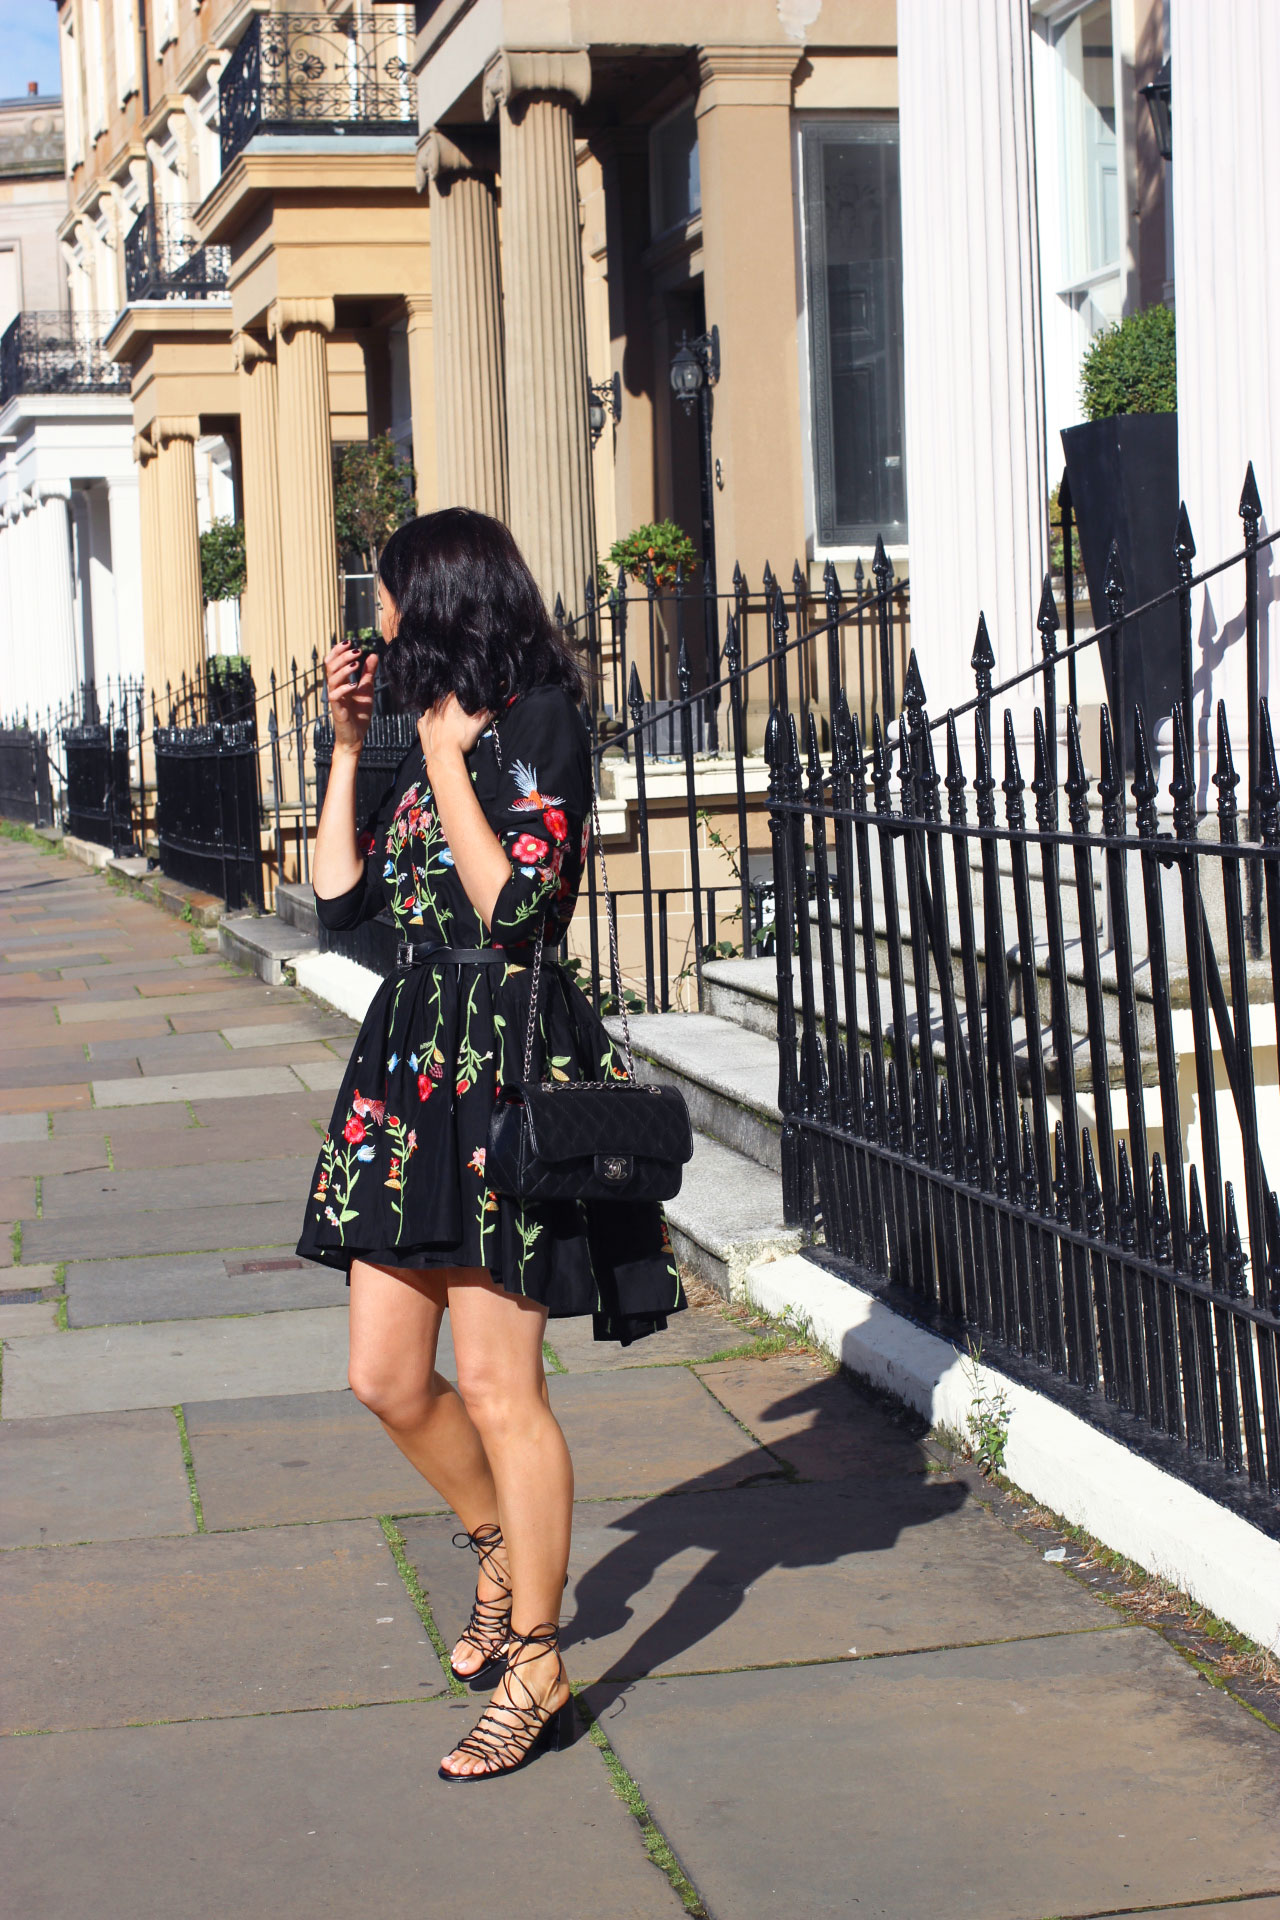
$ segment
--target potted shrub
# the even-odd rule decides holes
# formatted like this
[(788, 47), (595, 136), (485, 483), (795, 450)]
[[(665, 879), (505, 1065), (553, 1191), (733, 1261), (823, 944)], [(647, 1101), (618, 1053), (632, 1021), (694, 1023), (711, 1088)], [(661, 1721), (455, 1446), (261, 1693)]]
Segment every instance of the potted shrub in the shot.
[(697, 552), (689, 536), (673, 521), (665, 521), (639, 526), (625, 537), (615, 541), (608, 554), (608, 563), (616, 569), (625, 569), (627, 575), (641, 587), (646, 584), (648, 567), (652, 567), (657, 587), (666, 588), (674, 584), (678, 564), (683, 564), (684, 578), (689, 581), (698, 563)]
[[(1124, 573), (1126, 606), (1133, 607), (1177, 584), (1174, 539), (1179, 506), (1174, 315), (1165, 307), (1156, 306), (1131, 315), (1096, 338), (1082, 362), (1080, 392), (1087, 423), (1062, 431), (1068, 477), (1095, 626), (1103, 626), (1110, 618), (1103, 587), (1108, 552), (1114, 538)], [(1140, 704), (1151, 731), (1180, 696), (1179, 638), (1176, 602), (1125, 628), (1125, 705)], [(1110, 648), (1104, 644), (1101, 658), (1110, 700)], [(1131, 740), (1132, 717), (1125, 716), (1125, 736)]]

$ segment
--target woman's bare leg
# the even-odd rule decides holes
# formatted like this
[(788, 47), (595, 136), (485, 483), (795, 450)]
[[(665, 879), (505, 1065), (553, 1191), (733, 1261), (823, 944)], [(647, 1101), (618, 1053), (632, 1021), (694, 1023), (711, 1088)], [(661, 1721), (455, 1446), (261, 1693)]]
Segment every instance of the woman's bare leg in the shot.
[[(513, 1632), (526, 1633), (559, 1620), (572, 1523), (573, 1471), (567, 1445), (548, 1403), (542, 1359), (546, 1309), (497, 1287), (484, 1270), (453, 1270), (448, 1277), (448, 1295), (460, 1392), (490, 1465), (513, 1582)], [(556, 1654), (545, 1654), (520, 1662), (519, 1680), (540, 1705), (559, 1706), (568, 1693)], [(485, 1763), (456, 1750), (445, 1761), (446, 1768), (458, 1774), (485, 1771)], [(500, 1706), (508, 1697), (505, 1675), (493, 1697)]]
[[(455, 1512), (467, 1532), (499, 1521), (498, 1501), (484, 1445), (455, 1387), (435, 1370), (436, 1349), (447, 1298), (448, 1272), (383, 1268), (356, 1261), (351, 1270), (349, 1382), (357, 1397), (373, 1411), (398, 1448)], [(485, 1663), (483, 1654), (469, 1642), (459, 1642), (453, 1656), (459, 1672), (473, 1672)], [(501, 1600), (507, 1590), (480, 1568), (477, 1590), (481, 1600)], [(502, 1550), (496, 1556), (500, 1571), (506, 1567)]]

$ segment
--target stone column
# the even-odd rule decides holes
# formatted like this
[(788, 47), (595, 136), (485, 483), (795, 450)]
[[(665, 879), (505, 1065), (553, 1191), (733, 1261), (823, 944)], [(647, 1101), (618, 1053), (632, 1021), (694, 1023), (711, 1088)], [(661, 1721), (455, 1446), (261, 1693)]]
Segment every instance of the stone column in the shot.
[(996, 682), (1039, 657), (1035, 620), (1047, 559), (1047, 496), (1039, 264), (1032, 131), (1029, 10), (1025, 0), (899, 0), (898, 33), (905, 373), (905, 446), (913, 638), (931, 707), (937, 711), (974, 694), (968, 662), (979, 611), (984, 610), (996, 658)]
[(144, 675), (144, 613), (140, 535), (140, 487), (137, 479), (120, 477), (109, 479), (107, 505), (110, 530), (111, 565), (116, 617), (118, 671), (123, 678), (135, 679)]
[(156, 446), (149, 430), (134, 435), (134, 457), (139, 469), (139, 490), (143, 664), (144, 683), (148, 700), (153, 692), (159, 706), (168, 674), (162, 613), (159, 472)]
[(281, 680), (288, 668), (288, 653), (279, 478), (277, 368), (268, 346), (251, 333), (238, 332), (232, 340), (233, 354), (239, 374), (242, 465), (246, 548), (246, 585), (242, 609), (241, 650), (249, 657), (258, 683), (265, 690), (272, 668)]
[(65, 482), (37, 482), (32, 490), (36, 505), (31, 518), (33, 538), (29, 554), (34, 563), (34, 606), (40, 655), (37, 703), (40, 707), (58, 706), (70, 700), (82, 675), (83, 662), (76, 638), (75, 603), (71, 534), (69, 512), (71, 487)]
[[(1243, 523), (1237, 512), (1247, 465), (1252, 461), (1266, 534), (1280, 524), (1280, 198), (1275, 190), (1274, 99), (1280, 79), (1280, 15), (1271, 0), (1236, 0), (1227, 19), (1196, 0), (1173, 0), (1170, 15), (1175, 157), (1171, 167), (1177, 306), (1179, 479), (1197, 546), (1196, 568), (1208, 567), (1243, 547)], [(1198, 591), (1193, 611), (1193, 660), (1198, 736), (1213, 749), (1216, 701), (1226, 700), (1237, 765), (1243, 779), (1247, 750), (1247, 676), (1241, 569), (1236, 567)], [(1262, 555), (1259, 595), (1260, 691), (1276, 705), (1276, 670), (1280, 668), (1280, 615), (1276, 607), (1276, 559)]]
[(340, 629), (326, 336), (335, 329), (334, 301), (330, 298), (278, 300), (270, 310), (269, 330), (276, 343), (278, 392), (278, 465), (288, 651), (301, 664), (315, 648), (323, 656)]
[[(725, 485), (715, 498), (718, 585), (728, 588), (736, 561), (757, 589), (766, 559), (784, 582), (805, 550), (802, 464), (798, 414), (791, 397), (798, 392), (797, 311), (790, 238), (794, 230), (791, 83), (800, 55), (795, 47), (706, 46), (699, 49), (700, 89), (696, 106), (701, 180), (706, 323), (719, 327), (722, 369), (713, 400), (713, 453), (720, 461)], [(785, 242), (785, 257), (762, 259), (750, 235), (772, 235)], [(655, 368), (655, 381), (666, 384), (670, 360)], [(697, 501), (696, 453), (691, 496)]]
[(430, 183), (432, 299), (434, 314), (438, 496), (443, 504), (471, 506), (506, 521), (510, 516), (502, 296), (494, 173), (498, 159), (495, 142), (473, 139), (460, 146), (438, 128), (429, 133), (422, 149), (422, 164)]
[(594, 557), (590, 552), (590, 457), (581, 241), (574, 151), (573, 102), (585, 104), (590, 91), (590, 62), (586, 51), (546, 52), (503, 51), (484, 72), (485, 119), (499, 117), (502, 191), (510, 525), (550, 606), (559, 594), (568, 610), (581, 611)]
[(207, 655), (201, 575), (194, 443), (200, 436), (199, 416), (161, 416), (153, 422), (153, 436), (158, 450), (156, 459), (160, 565), (158, 582), (160, 623), (164, 639), (165, 676), (176, 688), (185, 673), (189, 685), (201, 679)]
[(440, 504), (438, 450), (438, 422), (435, 363), (433, 300), (430, 296), (414, 295), (404, 297), (407, 316), (406, 335), (417, 508), (420, 514), (431, 512)]

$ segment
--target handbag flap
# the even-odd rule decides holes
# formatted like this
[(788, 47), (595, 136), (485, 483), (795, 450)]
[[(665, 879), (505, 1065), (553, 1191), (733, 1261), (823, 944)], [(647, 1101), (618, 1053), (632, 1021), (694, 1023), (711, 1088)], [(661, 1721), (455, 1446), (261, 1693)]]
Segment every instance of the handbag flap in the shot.
[(674, 1089), (626, 1083), (600, 1088), (570, 1085), (553, 1090), (527, 1085), (520, 1090), (528, 1115), (532, 1148), (538, 1159), (548, 1163), (585, 1159), (606, 1154), (687, 1164), (693, 1153), (692, 1129), (683, 1097)]

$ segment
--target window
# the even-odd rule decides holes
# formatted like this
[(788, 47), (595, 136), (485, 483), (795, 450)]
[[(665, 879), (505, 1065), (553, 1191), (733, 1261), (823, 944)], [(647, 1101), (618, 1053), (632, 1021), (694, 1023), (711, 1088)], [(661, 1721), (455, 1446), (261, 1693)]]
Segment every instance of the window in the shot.
[(823, 547), (869, 545), (880, 532), (890, 544), (906, 538), (906, 503), (903, 455), (903, 380), (901, 227), (897, 122), (847, 121), (806, 125), (803, 131), (804, 212), (810, 340), (818, 543)]
[(114, 39), (114, 63), (119, 102), (123, 104), (137, 88), (136, 57), (136, 34), (134, 0), (114, 0), (113, 15)]
[(67, 170), (73, 169), (84, 161), (84, 152), (81, 112), (81, 78), (77, 44), (71, 19), (67, 17), (61, 25), (60, 52)]
[(101, 15), (99, 0), (84, 0), (83, 21), (84, 25), (85, 67), (89, 139), (94, 142), (107, 128), (107, 112)]
[(699, 151), (694, 103), (688, 102), (654, 126), (650, 134), (650, 173), (651, 233), (656, 236), (683, 225), (701, 210)]
[(1061, 87), (1062, 171), (1064, 190), (1065, 261), (1070, 285), (1119, 265), (1119, 191), (1111, 0), (1094, 0), (1054, 33)]

